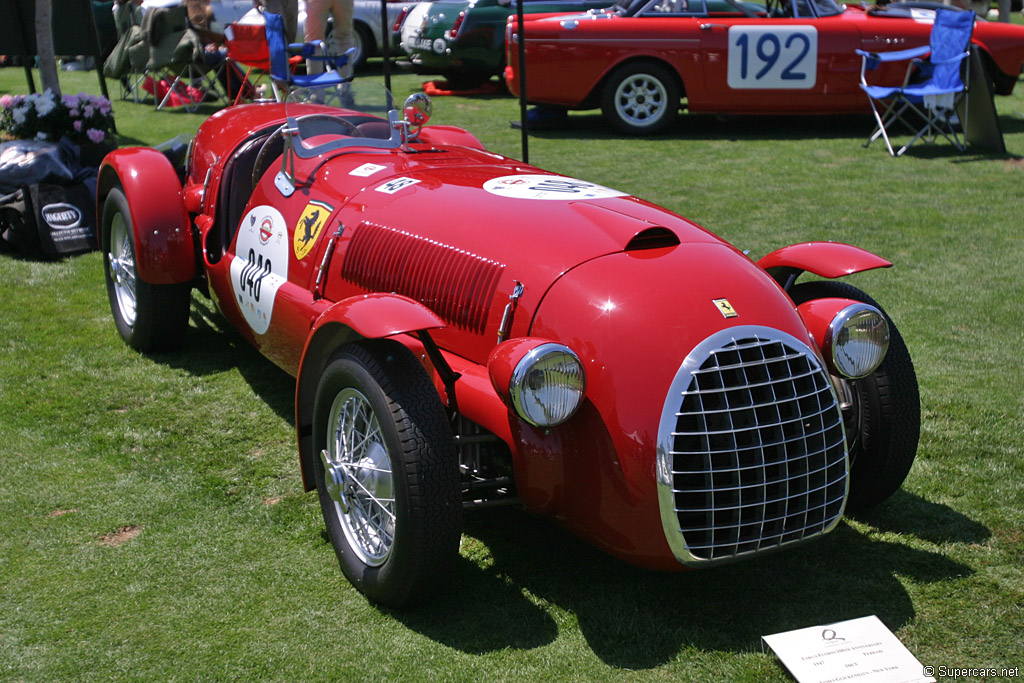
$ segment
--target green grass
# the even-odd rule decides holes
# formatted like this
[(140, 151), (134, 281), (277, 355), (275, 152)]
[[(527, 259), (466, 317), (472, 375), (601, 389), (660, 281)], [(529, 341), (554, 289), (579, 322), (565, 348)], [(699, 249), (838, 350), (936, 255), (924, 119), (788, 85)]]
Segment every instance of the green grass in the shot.
[[(703, 572), (663, 575), (628, 567), (575, 539), (549, 521), (508, 510), (469, 517), (452, 586), (422, 608), (393, 612), (371, 606), (344, 580), (326, 537), (314, 495), (301, 492), (293, 428), (293, 381), (231, 333), (207, 300), (195, 294), (187, 347), (178, 353), (142, 357), (122, 344), (111, 321), (98, 252), (53, 263), (0, 255), (0, 680), (561, 680), (786, 681), (789, 675), (759, 643), (760, 635), (876, 613), (926, 665), (1024, 668), (1024, 373), (1020, 357), (1024, 342), (1024, 86), (997, 102), (1009, 155), (955, 154), (944, 142), (892, 160), (880, 146), (860, 147), (872, 128), (869, 117), (730, 119), (685, 115), (670, 135), (640, 140), (617, 136), (593, 112), (573, 114), (571, 130), (540, 133), (530, 139), (530, 162), (647, 198), (707, 226), (756, 257), (788, 243), (827, 238), (857, 244), (891, 259), (897, 267), (848, 278), (880, 301), (896, 320), (915, 359), (925, 419), (917, 461), (902, 491), (871, 513), (843, 522), (831, 536), (792, 552)], [(466, 126), (494, 151), (519, 157), (518, 103), (509, 97), (435, 98), (435, 122)], [(204, 117), (116, 101), (115, 110), (123, 144), (154, 144), (196, 126)], [(98, 91), (94, 73), (61, 73), (63, 89)], [(22, 70), (2, 69), (0, 93), (26, 91)], [(422, 78), (400, 74), (393, 81), (399, 99), (418, 89)]]

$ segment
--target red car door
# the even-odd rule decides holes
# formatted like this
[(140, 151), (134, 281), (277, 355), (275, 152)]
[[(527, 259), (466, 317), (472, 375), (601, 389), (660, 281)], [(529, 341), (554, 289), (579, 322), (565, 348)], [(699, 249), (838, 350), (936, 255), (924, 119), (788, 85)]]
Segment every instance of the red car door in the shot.
[(706, 86), (704, 92), (688, 91), (690, 110), (695, 112), (762, 113), (778, 112), (823, 113), (867, 108), (867, 100), (858, 87), (860, 59), (854, 52), (861, 44), (859, 30), (840, 16), (819, 18), (709, 18), (700, 27)]

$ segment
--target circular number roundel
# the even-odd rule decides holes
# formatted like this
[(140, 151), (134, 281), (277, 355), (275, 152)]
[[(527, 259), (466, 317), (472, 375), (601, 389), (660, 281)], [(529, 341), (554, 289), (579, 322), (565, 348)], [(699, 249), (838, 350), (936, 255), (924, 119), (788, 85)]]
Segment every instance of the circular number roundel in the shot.
[(230, 268), (232, 285), (237, 305), (248, 324), (256, 334), (264, 334), (269, 327), (277, 291), (287, 279), (289, 256), (289, 243), (285, 221), (278, 210), (269, 206), (259, 206), (252, 209), (243, 219), (239, 228), (235, 255)]
[(521, 199), (544, 200), (570, 200), (593, 199), (625, 196), (625, 193), (599, 185), (576, 179), (562, 176), (534, 174), (504, 176), (490, 179), (484, 183), (483, 190), (495, 195)]

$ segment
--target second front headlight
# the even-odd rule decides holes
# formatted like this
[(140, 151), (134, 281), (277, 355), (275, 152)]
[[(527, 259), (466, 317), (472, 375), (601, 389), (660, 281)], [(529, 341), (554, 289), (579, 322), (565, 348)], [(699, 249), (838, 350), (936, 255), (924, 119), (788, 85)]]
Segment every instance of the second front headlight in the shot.
[(875, 371), (884, 359), (889, 344), (889, 331), (887, 322), (881, 312), (872, 306), (860, 303), (849, 306), (841, 310), (830, 324), (824, 350), (835, 370), (847, 378), (856, 379), (865, 377)]

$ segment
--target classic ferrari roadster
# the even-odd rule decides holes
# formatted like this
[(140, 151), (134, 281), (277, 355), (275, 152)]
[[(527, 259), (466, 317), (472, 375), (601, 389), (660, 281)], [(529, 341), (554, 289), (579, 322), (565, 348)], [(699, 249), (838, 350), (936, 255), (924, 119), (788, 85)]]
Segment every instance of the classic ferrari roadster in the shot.
[[(300, 470), (307, 490), (316, 489), (331, 541), (346, 577), (372, 600), (394, 607), (425, 596), (458, 555), (464, 510), (509, 503), (554, 520), (615, 557), (656, 570), (711, 566), (795, 546), (833, 530), (846, 510), (874, 506), (899, 489), (915, 457), (921, 415), (911, 357), (892, 320), (862, 291), (830, 279), (892, 264), (859, 248), (834, 242), (793, 244), (754, 261), (715, 235), (672, 212), (607, 187), (545, 171), (487, 151), (472, 134), (452, 126), (426, 126), (429, 100), (414, 94), (400, 111), (390, 104), (364, 105), (355, 83), (339, 94), (346, 108), (331, 107), (322, 93), (294, 92), (289, 102), (244, 105), (223, 110), (205, 121), (183, 155), (168, 149), (128, 148), (109, 154), (100, 170), (98, 196), (107, 288), (116, 328), (127, 344), (141, 351), (177, 346), (187, 339), (192, 289), (203, 294), (250, 343), (296, 378), (295, 415)], [(805, 271), (821, 278), (797, 284)]]

